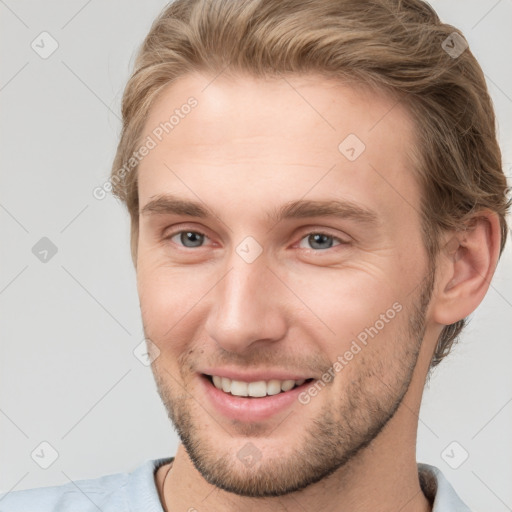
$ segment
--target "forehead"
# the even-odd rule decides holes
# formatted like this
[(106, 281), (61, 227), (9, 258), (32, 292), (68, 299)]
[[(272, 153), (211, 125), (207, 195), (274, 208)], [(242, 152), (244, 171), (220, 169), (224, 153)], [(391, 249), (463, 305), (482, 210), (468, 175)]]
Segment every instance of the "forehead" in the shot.
[(247, 76), (213, 76), (194, 73), (181, 78), (164, 88), (149, 111), (141, 140), (153, 139), (155, 146), (139, 163), (139, 191), (141, 207), (151, 196), (179, 191), (192, 197), (190, 188), (180, 177), (194, 186), (193, 192), (207, 195), (213, 181), (225, 183), (222, 194), (237, 193), (246, 194), (247, 201), (297, 200), (297, 195), (344, 197), (351, 200), (375, 205), (380, 214), (390, 213), (418, 203), (419, 196), (410, 155), (414, 142), (414, 125), (406, 110), (397, 99), (382, 92), (313, 75), (264, 79)]

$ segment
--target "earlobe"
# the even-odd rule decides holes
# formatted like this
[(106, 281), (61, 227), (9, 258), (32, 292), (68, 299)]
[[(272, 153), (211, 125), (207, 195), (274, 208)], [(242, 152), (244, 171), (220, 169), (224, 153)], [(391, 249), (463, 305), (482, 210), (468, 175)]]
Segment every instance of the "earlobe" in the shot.
[(498, 216), (494, 213), (489, 211), (483, 211), (474, 216), (466, 225), (466, 230), (453, 232), (441, 252), (438, 259), (439, 280), (433, 308), (433, 320), (442, 325), (450, 325), (464, 318), (473, 312), (481, 302), (487, 292), (498, 261), (500, 244), (500, 225)]

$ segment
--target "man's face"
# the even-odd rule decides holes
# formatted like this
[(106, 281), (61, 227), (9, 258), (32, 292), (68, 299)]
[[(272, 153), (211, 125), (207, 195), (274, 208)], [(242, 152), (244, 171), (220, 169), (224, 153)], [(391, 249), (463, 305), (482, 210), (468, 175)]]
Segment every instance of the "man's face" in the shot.
[[(388, 98), (315, 77), (293, 77), (264, 81), (247, 77), (228, 80), (221, 75), (216, 79), (193, 74), (166, 88), (152, 108), (142, 137), (157, 142), (139, 165), (139, 197), (141, 210), (150, 203), (167, 195), (181, 201), (197, 203), (211, 215), (202, 217), (197, 209), (172, 208), (162, 200), (141, 214), (137, 266), (138, 287), (145, 335), (161, 352), (152, 366), (160, 395), (194, 465), (207, 481), (229, 491), (248, 496), (281, 495), (314, 483), (362, 453), (397, 410), (413, 376), (423, 333), (431, 283), (420, 227), (420, 194), (407, 153), (412, 145), (412, 125), (403, 109)], [(217, 389), (210, 376), (237, 394), (246, 392), (268, 396), (242, 397)], [(320, 202), (331, 206), (339, 201), (338, 215), (318, 208)], [(157, 128), (175, 113), (168, 135)], [(309, 202), (289, 209), (284, 217), (275, 215), (293, 202)], [(193, 108), (181, 108), (192, 95), (198, 103)], [(296, 388), (277, 393), (283, 388), (307, 380)]]

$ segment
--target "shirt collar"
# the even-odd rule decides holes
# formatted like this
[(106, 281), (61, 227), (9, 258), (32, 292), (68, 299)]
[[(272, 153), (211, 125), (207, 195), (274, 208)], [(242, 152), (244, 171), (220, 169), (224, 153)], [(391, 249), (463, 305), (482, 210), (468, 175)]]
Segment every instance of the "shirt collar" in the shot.
[(467, 505), (459, 498), (454, 489), (440, 470), (434, 466), (422, 463), (418, 463), (418, 471), (420, 480), (420, 484), (423, 492), (433, 507), (432, 512), (471, 512)]

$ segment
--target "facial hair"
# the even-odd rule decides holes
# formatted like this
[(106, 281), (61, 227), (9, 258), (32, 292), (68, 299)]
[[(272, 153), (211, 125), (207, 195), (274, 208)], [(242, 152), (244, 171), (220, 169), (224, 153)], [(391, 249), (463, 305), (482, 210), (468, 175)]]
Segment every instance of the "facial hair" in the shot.
[[(170, 418), (193, 464), (207, 482), (223, 490), (245, 497), (277, 497), (298, 491), (325, 478), (344, 466), (375, 439), (397, 411), (410, 385), (417, 362), (426, 327), (426, 311), (432, 295), (435, 275), (434, 269), (430, 267), (411, 306), (401, 312), (401, 317), (392, 321), (402, 322), (394, 339), (387, 339), (386, 343), (393, 344), (393, 349), (388, 352), (386, 364), (378, 357), (366, 357), (365, 348), (357, 357), (358, 361), (349, 363), (359, 365), (354, 377), (343, 384), (343, 392), (335, 398), (335, 403), (327, 402), (319, 416), (306, 422), (302, 439), (296, 441), (295, 445), (286, 457), (278, 456), (273, 457), (267, 453), (253, 467), (244, 466), (237, 457), (236, 451), (228, 450), (212, 441), (207, 431), (203, 430), (198, 416), (206, 413), (181, 385), (175, 385), (174, 380), (165, 378), (166, 372), (153, 363), (152, 368), (159, 394)], [(246, 436), (260, 434), (259, 426), (239, 424), (239, 432)]]

